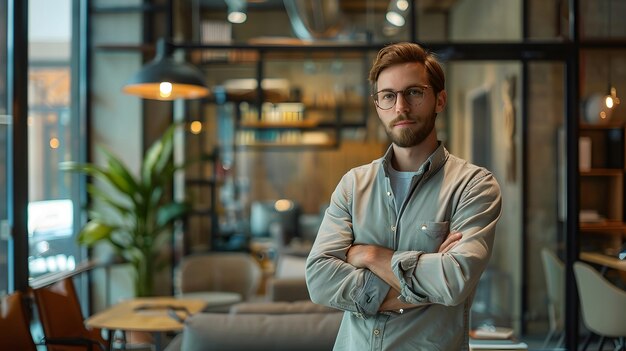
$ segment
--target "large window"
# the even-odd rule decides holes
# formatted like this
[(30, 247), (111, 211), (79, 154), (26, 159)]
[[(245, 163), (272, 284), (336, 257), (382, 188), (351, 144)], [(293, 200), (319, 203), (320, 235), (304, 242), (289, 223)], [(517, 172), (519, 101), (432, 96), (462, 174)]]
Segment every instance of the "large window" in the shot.
[(30, 0), (29, 8), (28, 133), (29, 165), (29, 176), (28, 233), (29, 242), (28, 265), (31, 278), (52, 272), (74, 269), (80, 253), (74, 236), (74, 217), (76, 200), (80, 198), (71, 181), (72, 175), (59, 170), (59, 162), (79, 160), (79, 145), (76, 125), (80, 124), (80, 119), (72, 108), (77, 96), (72, 94), (76, 67), (72, 67), (73, 45), (76, 39), (73, 35), (73, 2), (69, 0)]

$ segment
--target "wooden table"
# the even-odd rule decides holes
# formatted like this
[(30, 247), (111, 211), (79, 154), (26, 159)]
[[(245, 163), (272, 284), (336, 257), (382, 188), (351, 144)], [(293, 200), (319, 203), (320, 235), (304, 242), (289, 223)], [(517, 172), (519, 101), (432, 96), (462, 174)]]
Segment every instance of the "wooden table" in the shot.
[(107, 330), (110, 349), (112, 349), (113, 342), (112, 338), (113, 332), (117, 330), (124, 331), (136, 331), (149, 332), (154, 334), (156, 338), (155, 343), (156, 350), (161, 350), (162, 348), (160, 337), (162, 332), (179, 331), (183, 329), (183, 324), (168, 314), (168, 310), (174, 311), (178, 317), (182, 319), (186, 318), (188, 314), (193, 314), (202, 311), (207, 305), (207, 301), (198, 299), (187, 299), (171, 297), (151, 297), (147, 298), (136, 298), (123, 301), (114, 305), (107, 309), (97, 313), (92, 316), (85, 321), (87, 327), (103, 329)]
[(201, 300), (205, 302), (205, 309), (213, 308), (226, 307), (242, 301), (242, 297), (239, 293), (231, 292), (207, 291), (202, 291), (198, 292), (194, 292), (182, 293), (176, 296), (179, 299), (184, 299)]
[(580, 252), (580, 259), (588, 262), (597, 264), (603, 266), (603, 272), (607, 268), (611, 268), (623, 271), (626, 271), (626, 260), (621, 260), (615, 256), (611, 256), (596, 252)]

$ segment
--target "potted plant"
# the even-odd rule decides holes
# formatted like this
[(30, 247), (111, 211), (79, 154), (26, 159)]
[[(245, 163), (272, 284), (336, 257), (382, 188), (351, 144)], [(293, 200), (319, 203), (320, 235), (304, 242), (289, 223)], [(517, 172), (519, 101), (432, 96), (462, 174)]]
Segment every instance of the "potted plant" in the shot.
[(117, 254), (131, 264), (134, 272), (135, 295), (140, 296), (152, 296), (154, 289), (154, 274), (162, 265), (161, 249), (171, 234), (171, 226), (174, 221), (182, 217), (190, 208), (189, 203), (171, 200), (170, 191), (175, 172), (183, 167), (174, 165), (173, 158), (173, 146), (174, 132), (176, 123), (168, 128), (162, 136), (152, 144), (144, 156), (139, 176), (134, 176), (119, 158), (103, 148), (100, 148), (106, 156), (107, 166), (101, 166), (89, 163), (63, 162), (59, 167), (63, 170), (83, 173), (98, 179), (113, 192), (89, 183), (87, 190), (94, 200), (98, 200), (98, 206), (90, 208), (88, 212), (88, 222), (83, 226), (78, 235), (78, 242), (89, 247), (101, 242), (107, 242), (112, 246)]

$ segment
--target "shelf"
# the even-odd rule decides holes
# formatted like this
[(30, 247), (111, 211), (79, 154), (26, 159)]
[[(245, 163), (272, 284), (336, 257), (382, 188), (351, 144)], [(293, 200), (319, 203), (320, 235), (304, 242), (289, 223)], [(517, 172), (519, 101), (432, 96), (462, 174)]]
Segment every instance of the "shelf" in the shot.
[(603, 221), (595, 222), (581, 222), (579, 225), (580, 230), (584, 232), (622, 232), (626, 233), (626, 223), (620, 221), (608, 220)]
[(608, 122), (610, 123), (602, 124), (591, 124), (583, 123), (579, 124), (579, 129), (582, 130), (597, 130), (616, 129), (620, 129), (624, 128), (624, 124), (620, 122)]
[(316, 143), (280, 143), (264, 142), (246, 143), (237, 144), (236, 147), (238, 149), (264, 149), (277, 150), (292, 151), (300, 149), (308, 149), (313, 148), (317, 149), (324, 148), (334, 148), (338, 147), (338, 143), (335, 141), (328, 141), (330, 142)]
[(593, 169), (585, 171), (580, 171), (580, 176), (589, 176), (587, 177), (595, 176), (622, 177), (624, 172), (622, 169), (616, 168), (596, 168), (598, 169)]
[(342, 110), (354, 110), (358, 111), (364, 108), (362, 102), (340, 102), (333, 104), (313, 104), (305, 103), (305, 110), (319, 110), (324, 111), (341, 109)]
[(622, 234), (626, 232), (624, 197), (624, 146), (624, 123), (611, 121), (603, 124), (580, 124), (579, 155), (579, 163), (583, 168), (579, 171), (580, 199), (580, 206), (581, 212), (585, 210), (594, 211), (606, 220), (595, 222), (581, 222), (579, 227), (581, 232), (588, 234), (609, 235), (613, 236), (611, 246), (619, 246)]
[(270, 129), (297, 129), (301, 128), (308, 129), (318, 127), (319, 123), (318, 119), (307, 119), (300, 121), (278, 121), (274, 122), (262, 121), (252, 121), (240, 122), (239, 128)]

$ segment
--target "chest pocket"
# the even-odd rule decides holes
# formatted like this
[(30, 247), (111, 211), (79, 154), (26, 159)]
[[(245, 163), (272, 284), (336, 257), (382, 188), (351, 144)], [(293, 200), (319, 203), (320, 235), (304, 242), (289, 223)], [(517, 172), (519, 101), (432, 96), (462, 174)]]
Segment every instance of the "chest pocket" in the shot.
[(427, 252), (437, 252), (441, 244), (449, 233), (449, 222), (416, 221), (415, 227), (407, 231), (405, 227), (405, 237), (409, 237), (410, 239), (407, 243), (408, 245), (407, 250), (417, 250)]

